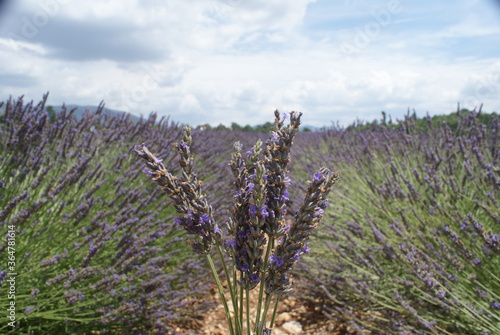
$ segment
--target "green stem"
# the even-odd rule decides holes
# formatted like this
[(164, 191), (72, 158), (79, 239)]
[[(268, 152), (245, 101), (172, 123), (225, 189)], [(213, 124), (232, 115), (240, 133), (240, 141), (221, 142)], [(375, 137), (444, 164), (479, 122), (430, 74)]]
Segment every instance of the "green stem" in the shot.
[(223, 303), (230, 332), (230, 335), (235, 335), (233, 325), (230, 314), (229, 310), (222, 286), (215, 267), (211, 256), (207, 252), (206, 256), (211, 270), (217, 285), (219, 295)]
[(270, 242), (269, 240), (267, 247), (263, 266), (261, 270), (261, 277), (259, 291), (259, 295), (257, 309), (257, 313), (256, 317), (255, 322), (254, 332), (258, 332), (259, 324), (260, 324), (261, 310), (262, 305), (265, 282), (266, 271), (268, 263), (268, 259), (274, 243)]
[(243, 325), (244, 323), (243, 314), (244, 296), (243, 287), (244, 286), (240, 285), (240, 300), (239, 309), (240, 331), (242, 332), (239, 332), (243, 335)]
[[(219, 245), (218, 244), (217, 248), (219, 255), (221, 259), (225, 275), (228, 284), (228, 288), (231, 293), (233, 293), (233, 287), (230, 278), (231, 278), (228, 271), (226, 264), (225, 260), (224, 262), (224, 257), (221, 246)], [(236, 280), (234, 277), (234, 282), (236, 285)], [(233, 296), (233, 294), (230, 295)]]
[(273, 328), (278, 306), (280, 298), (281, 298), (281, 294), (278, 294), (276, 297), (275, 305), (274, 305), (272, 317), (270, 321), (270, 328)]
[(243, 330), (242, 325), (243, 325), (241, 316), (240, 315), (239, 309), (241, 309), (241, 303), (239, 306), (238, 295), (238, 286), (235, 273), (236, 273), (236, 269), (237, 268), (233, 267), (233, 278), (234, 286), (232, 291), (231, 292), (230, 290), (232, 299), (234, 316), (235, 320), (236, 331), (237, 335), (241, 335)]
[(246, 315), (247, 331), (247, 335), (251, 335), (250, 316), (250, 291), (247, 287), (246, 292)]
[[(230, 293), (233, 306), (233, 310), (235, 317), (235, 321), (236, 331), (240, 333), (242, 329), (241, 326), (241, 320), (242, 319), (238, 320), (238, 313), (237, 294), (236, 269), (237, 268), (233, 267), (233, 283), (231, 283), (231, 277), (227, 268), (222, 249), (220, 245), (218, 245), (217, 248), (219, 255), (221, 259), (227, 283), (228, 283), (228, 289)], [(234, 287), (233, 285), (234, 282)]]
[(233, 258), (233, 279), (234, 287), (234, 291), (233, 291), (236, 296), (237, 290), (237, 272), (236, 263), (234, 257)]
[(266, 324), (266, 319), (267, 313), (269, 309), (270, 303), (272, 299), (270, 294), (266, 294), (266, 298), (264, 312), (262, 316), (262, 319), (261, 326), (259, 326), (259, 328), (257, 332), (257, 335), (262, 335), (263, 330)]

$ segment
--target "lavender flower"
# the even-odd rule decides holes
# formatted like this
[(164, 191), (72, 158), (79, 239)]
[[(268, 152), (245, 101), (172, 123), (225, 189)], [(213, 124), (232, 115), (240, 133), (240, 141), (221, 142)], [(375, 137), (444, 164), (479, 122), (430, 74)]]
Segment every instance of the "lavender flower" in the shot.
[(240, 285), (247, 289), (252, 289), (260, 282), (260, 270), (263, 263), (263, 247), (267, 241), (261, 228), (263, 220), (268, 216), (267, 209), (262, 203), (264, 198), (263, 177), (264, 170), (262, 164), (259, 160), (259, 156), (262, 151), (260, 141), (258, 141), (251, 150), (251, 154), (246, 163), (241, 154), (242, 146), (238, 141), (234, 144), (230, 165), (233, 173), (236, 192), (234, 196), (234, 203), (228, 228), (230, 233), (235, 236), (234, 242), (235, 246), (231, 250), (230, 254), (234, 257), (237, 268), (241, 273)]
[(283, 129), (283, 125), (285, 118), (280, 118), (279, 112), (275, 110), (275, 129), (266, 144), (265, 157), (265, 168), (267, 172), (266, 183), (266, 189), (267, 197), (266, 204), (270, 214), (265, 220), (264, 231), (272, 238), (278, 237), (284, 233), (282, 229), (285, 225), (286, 203), (289, 194), (286, 188), (290, 181), (287, 175), (287, 166), (290, 161), (290, 152), (294, 138), (299, 128), (301, 113), (290, 112), (290, 123)]
[[(217, 273), (209, 253), (210, 247), (215, 245), (220, 254), (223, 244), (227, 253), (231, 257), (235, 271), (233, 280), (224, 264), (224, 272), (234, 308), (235, 322), (231, 320), (221, 284), (217, 279), (217, 286), (227, 315), (231, 334), (241, 334), (244, 327), (239, 319), (242, 314), (243, 305), (238, 303), (236, 283), (240, 284), (242, 292), (247, 292), (260, 284), (261, 296), (264, 289), (268, 300), (271, 294), (278, 294), (291, 289), (290, 268), (299, 260), (302, 255), (309, 252), (307, 240), (325, 213), (328, 192), (339, 176), (326, 169), (321, 170), (313, 176), (303, 203), (292, 224), (286, 221), (287, 204), (291, 204), (289, 187), (291, 183), (287, 168), (290, 161), (290, 151), (300, 123), (301, 113), (291, 112), (289, 124), (285, 126), (285, 119), (276, 110), (274, 128), (264, 146), (259, 140), (243, 157), (242, 153), (243, 145), (237, 141), (234, 145), (229, 165), (234, 178), (233, 203), (229, 211), (230, 216), (227, 222), (228, 238), (222, 243), (220, 228), (215, 225), (213, 212), (200, 188), (200, 183), (193, 171), (192, 141), (190, 128), (185, 128), (182, 143), (173, 144), (179, 154), (180, 177), (174, 177), (158, 158), (143, 145), (134, 147), (134, 152), (145, 161), (146, 166), (153, 181), (160, 185), (171, 199), (179, 215), (174, 220), (175, 224), (182, 226), (187, 232), (195, 252), (205, 253), (213, 274), (217, 278)], [(259, 305), (255, 325), (266, 325), (265, 318), (266, 312), (260, 317)], [(123, 255), (119, 255), (123, 262), (128, 262), (126, 255), (130, 255), (129, 250), (123, 249)], [(134, 235), (127, 234), (121, 239), (125, 245)], [(254, 332), (261, 335), (265, 327), (255, 326)], [(250, 323), (246, 327), (250, 333)], [(270, 306), (266, 303), (265, 310)]]
[(221, 239), (220, 231), (211, 214), (213, 209), (209, 206), (205, 197), (201, 192), (201, 183), (192, 172), (192, 164), (193, 160), (189, 148), (191, 141), (190, 130), (186, 127), (184, 135), (184, 142), (180, 145), (176, 145), (180, 155), (179, 163), (182, 170), (182, 177), (180, 183), (165, 167), (158, 158), (157, 158), (143, 145), (134, 147), (135, 153), (146, 161), (146, 166), (154, 176), (152, 180), (159, 184), (162, 188), (172, 200), (178, 213), (184, 215), (176, 219), (176, 223), (180, 224), (189, 234), (193, 236), (188, 242), (196, 253), (207, 253), (212, 245)]
[(333, 173), (326, 169), (322, 169), (320, 173), (316, 173), (311, 181), (307, 190), (305, 198), (299, 212), (295, 215), (293, 223), (276, 248), (270, 258), (270, 263), (266, 277), (266, 294), (279, 294), (287, 291), (291, 289), (291, 279), (289, 273), (290, 268), (295, 264), (303, 253), (307, 253), (309, 250), (307, 242), (312, 232), (317, 226), (323, 214), (323, 209), (320, 208), (334, 183), (339, 179), (338, 174)]

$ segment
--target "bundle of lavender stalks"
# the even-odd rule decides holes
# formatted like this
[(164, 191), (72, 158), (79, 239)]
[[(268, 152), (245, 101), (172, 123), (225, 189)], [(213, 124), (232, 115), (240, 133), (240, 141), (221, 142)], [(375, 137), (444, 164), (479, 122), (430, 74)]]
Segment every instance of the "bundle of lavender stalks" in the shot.
[[(300, 208), (294, 213), (292, 221), (286, 218), (286, 203), (289, 199), (287, 188), (290, 184), (287, 167), (293, 140), (299, 129), (301, 113), (290, 112), (288, 125), (284, 125), (288, 115), (275, 111), (275, 126), (264, 146), (260, 139), (247, 153), (242, 153), (242, 144), (235, 142), (229, 165), (234, 177), (234, 193), (232, 197), (232, 208), (223, 232), (214, 220), (212, 209), (201, 189), (201, 183), (193, 172), (193, 157), (190, 149), (192, 141), (190, 128), (185, 126), (183, 140), (175, 145), (180, 157), (180, 176), (174, 176), (166, 169), (161, 160), (151, 153), (145, 145), (137, 145), (133, 150), (140, 158), (144, 159), (146, 167), (145, 172), (169, 195), (178, 214), (174, 221), (186, 230), (189, 243), (194, 252), (205, 255), (217, 285), (219, 294), (224, 306), (229, 329), (231, 335), (270, 335), (281, 295), (292, 288), (291, 269), (304, 253), (308, 253), (308, 239), (320, 221), (328, 204), (327, 196), (332, 186), (339, 179), (338, 174), (323, 167), (312, 176)], [(258, 288), (257, 313), (252, 321), (250, 314), (250, 292)], [(222, 259), (224, 278), (220, 279), (211, 254), (212, 246), (216, 250), (215, 254)], [(222, 284), (226, 282), (233, 308), (231, 315)], [(265, 319), (273, 305), (271, 320)]]

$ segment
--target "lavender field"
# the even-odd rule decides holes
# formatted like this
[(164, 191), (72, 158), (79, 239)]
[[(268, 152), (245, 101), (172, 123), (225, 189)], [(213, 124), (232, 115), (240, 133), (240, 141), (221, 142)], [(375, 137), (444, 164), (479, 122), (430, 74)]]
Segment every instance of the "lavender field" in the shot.
[[(340, 178), (328, 195), (329, 204), (321, 224), (309, 244), (310, 252), (294, 271), (295, 285), (290, 294), (315, 314), (313, 320), (329, 329), (342, 325), (354, 334), (500, 334), (500, 116), (458, 111), (449, 124), (434, 118), (419, 119), (409, 116), (393, 124), (381, 123), (298, 133), (294, 141), (290, 166), (291, 181), (287, 212), (291, 217), (306, 189), (305, 181), (322, 165), (340, 173)], [(124, 117), (109, 116), (100, 108), (76, 120), (68, 109), (50, 120), (43, 101), (37, 104), (12, 99), (3, 103), (5, 114), (0, 117), (0, 222), (4, 237), (0, 242), (1, 260), (0, 268), (2, 319), (0, 334), (176, 334), (178, 329), (185, 329), (185, 333), (197, 334), (204, 315), (218, 303), (213, 298), (214, 285), (203, 257), (193, 253), (185, 241), (187, 236), (174, 219), (176, 212), (170, 201), (149, 179), (143, 165), (132, 152), (135, 145), (144, 143), (173, 172), (179, 171), (176, 143), (183, 138), (183, 126), (154, 114), (135, 123)], [(232, 204), (227, 199), (234, 189), (229, 163), (234, 142), (240, 141), (246, 153), (260, 137), (263, 141), (270, 135), (250, 132), (206, 129), (192, 131), (192, 146), (197, 174), (218, 223), (225, 223)]]

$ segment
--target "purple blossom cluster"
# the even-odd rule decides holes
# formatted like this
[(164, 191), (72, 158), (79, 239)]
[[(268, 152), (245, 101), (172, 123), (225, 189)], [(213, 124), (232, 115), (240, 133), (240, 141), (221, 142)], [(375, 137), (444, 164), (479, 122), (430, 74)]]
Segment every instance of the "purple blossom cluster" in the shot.
[[(338, 179), (338, 174), (324, 168), (314, 174), (309, 184), (300, 208), (291, 221), (287, 223), (287, 205), (290, 195), (288, 188), (291, 184), (288, 167), (293, 139), (297, 135), (300, 123), (301, 113), (291, 112), (289, 116), (289, 123), (285, 126), (288, 114), (281, 115), (276, 110), (274, 128), (264, 145), (259, 138), (251, 149), (244, 154), (242, 144), (235, 141), (229, 164), (234, 180), (233, 199), (227, 222), (227, 237), (223, 244), (221, 231), (215, 223), (212, 214), (212, 207), (208, 204), (206, 195), (201, 192), (201, 183), (193, 172), (193, 163), (191, 130), (185, 126), (183, 140), (180, 144), (175, 144), (179, 155), (180, 178), (175, 176), (163, 166), (161, 159), (151, 153), (143, 144), (134, 148), (136, 155), (145, 161), (148, 176), (157, 183), (171, 200), (180, 216), (175, 218), (175, 222), (200, 241), (192, 246), (195, 252), (208, 254), (212, 246), (225, 250), (239, 276), (234, 271), (234, 278), (229, 275), (225, 264), (224, 269), (234, 307), (235, 321), (233, 327), (217, 273), (213, 269), (213, 274), (219, 286), (219, 292), (225, 306), (231, 333), (240, 334), (243, 328), (236, 308), (243, 310), (243, 303), (238, 307), (236, 291), (232, 284), (238, 283), (242, 290), (248, 291), (260, 284), (260, 298), (265, 290), (267, 301), (273, 295), (279, 295), (291, 289), (292, 285), (290, 270), (303, 254), (308, 253), (308, 241), (323, 216), (328, 203), (327, 196), (332, 186)], [(255, 329), (258, 335), (262, 334), (266, 324), (265, 315), (270, 304), (266, 303), (263, 322), (259, 320), (262, 300), (258, 301), (256, 325), (262, 324), (264, 328)], [(208, 263), (212, 262), (211, 255), (207, 255)], [(246, 325), (248, 332), (251, 326)]]
[(304, 254), (309, 253), (308, 240), (318, 225), (322, 218), (328, 202), (327, 196), (332, 186), (338, 178), (338, 174), (333, 173), (326, 169), (320, 171), (315, 173), (312, 180), (309, 184), (303, 203), (294, 218), (290, 228), (288, 229), (271, 255), (269, 268), (266, 278), (266, 293), (271, 294), (283, 293), (291, 289), (290, 269), (300, 258)]
[(175, 218), (175, 222), (183, 227), (189, 235), (194, 236), (188, 241), (195, 252), (204, 254), (210, 251), (211, 246), (221, 239), (221, 232), (214, 220), (211, 207), (202, 193), (201, 188), (201, 183), (192, 171), (193, 160), (190, 154), (190, 148), (191, 138), (190, 129), (186, 127), (184, 134), (184, 141), (180, 144), (175, 144), (180, 156), (179, 163), (181, 170), (181, 178), (175, 177), (166, 169), (161, 160), (154, 156), (144, 145), (136, 146), (133, 150), (138, 156), (146, 161), (147, 173), (166, 193), (172, 201), (177, 213), (182, 216)]
[(241, 153), (242, 147), (241, 142), (235, 142), (231, 159), (230, 166), (233, 174), (235, 190), (233, 197), (234, 201), (228, 224), (228, 232), (231, 237), (225, 242), (228, 255), (234, 259), (237, 270), (241, 273), (240, 285), (247, 289), (253, 289), (260, 281), (261, 270), (263, 266), (264, 248), (268, 240), (263, 229), (264, 220), (269, 216), (264, 194), (265, 182), (264, 178), (265, 169), (259, 158), (262, 151), (262, 141), (257, 141), (253, 148), (247, 153), (248, 157), (247, 163)]
[(286, 210), (286, 204), (289, 194), (286, 187), (290, 186), (290, 179), (287, 175), (287, 166), (290, 161), (290, 151), (294, 138), (298, 131), (300, 124), (301, 113), (290, 113), (290, 124), (285, 128), (283, 126), (286, 118), (286, 114), (281, 118), (279, 113), (275, 111), (275, 119), (276, 129), (266, 143), (264, 166), (266, 170), (266, 212), (268, 209), (270, 214), (265, 217), (263, 229), (270, 238), (278, 237), (284, 234), (284, 230), (287, 226), (285, 222)]

